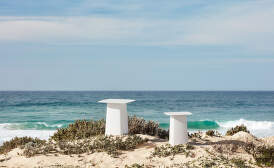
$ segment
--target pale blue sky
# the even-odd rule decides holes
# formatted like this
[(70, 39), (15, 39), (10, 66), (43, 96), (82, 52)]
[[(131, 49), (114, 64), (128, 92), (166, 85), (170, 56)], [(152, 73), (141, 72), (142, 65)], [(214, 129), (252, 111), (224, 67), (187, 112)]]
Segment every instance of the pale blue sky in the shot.
[(207, 1), (203, 0), (190, 1), (186, 0), (157, 1), (143, 0), (119, 0), (115, 1), (105, 0), (19, 0), (0, 0), (0, 90), (274, 90), (274, 0), (245, 0), (239, 1), (211, 0)]

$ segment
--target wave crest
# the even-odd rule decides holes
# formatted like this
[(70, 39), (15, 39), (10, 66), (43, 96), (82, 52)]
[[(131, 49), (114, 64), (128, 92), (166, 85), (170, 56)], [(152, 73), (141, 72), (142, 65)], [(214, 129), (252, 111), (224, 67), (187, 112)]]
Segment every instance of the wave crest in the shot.
[(246, 126), (248, 129), (253, 130), (258, 130), (273, 129), (274, 127), (274, 122), (268, 121), (253, 121), (242, 119), (238, 119), (240, 120), (230, 121), (222, 122), (218, 122), (219, 125), (224, 128), (230, 128), (234, 127), (238, 125), (242, 125), (242, 124)]
[(2, 128), (10, 130), (55, 130), (57, 129), (65, 126), (65, 124), (51, 124), (44, 122), (26, 122), (22, 123), (6, 123), (0, 124), (0, 128)]

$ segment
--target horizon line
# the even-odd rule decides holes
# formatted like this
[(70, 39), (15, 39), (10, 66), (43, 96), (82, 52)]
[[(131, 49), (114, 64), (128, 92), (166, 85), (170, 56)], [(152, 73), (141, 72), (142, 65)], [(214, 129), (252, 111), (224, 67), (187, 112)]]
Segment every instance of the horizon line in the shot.
[(261, 91), (274, 91), (274, 90), (0, 90), (0, 92), (59, 92), (89, 92), (87, 91), (94, 92), (104, 92), (102, 91), (109, 92), (132, 92), (139, 91), (148, 92), (167, 91), (174, 92), (178, 91), (185, 92), (213, 92), (224, 91), (222, 92), (231, 91), (245, 92), (254, 91), (252, 92)]

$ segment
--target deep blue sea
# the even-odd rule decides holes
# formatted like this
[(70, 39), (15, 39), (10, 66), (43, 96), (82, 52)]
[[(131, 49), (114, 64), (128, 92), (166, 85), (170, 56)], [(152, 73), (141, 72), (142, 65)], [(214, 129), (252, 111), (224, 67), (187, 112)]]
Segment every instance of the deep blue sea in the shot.
[(52, 135), (57, 128), (64, 127), (78, 119), (92, 119), (97, 120), (105, 117), (106, 108), (106, 104), (96, 103), (100, 100), (108, 98), (123, 98), (137, 100), (135, 102), (128, 104), (128, 111), (129, 115), (134, 115), (159, 122), (161, 127), (168, 128), (169, 124), (169, 117), (164, 115), (163, 112), (180, 111), (188, 111), (194, 114), (188, 118), (188, 127), (190, 131), (213, 129), (218, 130), (223, 133), (229, 128), (241, 124), (245, 124), (252, 133), (259, 137), (274, 136), (274, 91), (17, 91), (2, 91), (0, 94), (0, 144), (4, 141), (16, 136), (28, 136), (39, 137), (45, 139)]

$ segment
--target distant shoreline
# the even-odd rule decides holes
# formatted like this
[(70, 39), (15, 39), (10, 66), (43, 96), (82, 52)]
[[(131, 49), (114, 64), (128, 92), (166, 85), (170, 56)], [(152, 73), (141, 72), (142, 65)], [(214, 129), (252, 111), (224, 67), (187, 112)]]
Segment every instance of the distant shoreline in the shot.
[(274, 90), (0, 90), (0, 92), (274, 92)]

